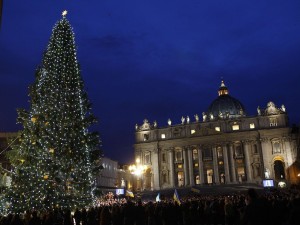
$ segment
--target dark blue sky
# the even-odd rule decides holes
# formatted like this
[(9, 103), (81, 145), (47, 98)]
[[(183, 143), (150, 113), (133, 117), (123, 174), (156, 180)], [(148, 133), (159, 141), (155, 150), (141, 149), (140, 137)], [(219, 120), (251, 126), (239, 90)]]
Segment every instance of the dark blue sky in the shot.
[(125, 163), (133, 161), (134, 128), (136, 123), (141, 124), (145, 117), (151, 122), (158, 120), (158, 126), (166, 126), (168, 117), (175, 123), (180, 123), (180, 117), (189, 115), (192, 119), (194, 114), (201, 114), (217, 96), (217, 91), (222, 76), (232, 96), (243, 102), (249, 115), (255, 115), (257, 106), (265, 107), (268, 101), (273, 101), (278, 106), (285, 104), (291, 123), (299, 124), (300, 118), (299, 106), (300, 86), (300, 0), (280, 0), (265, 1), (257, 0), (248, 1), (232, 0), (192, 0), (188, 1), (178, 0), (151, 1), (125, 0), (4, 0), (2, 26), (0, 33), (0, 65), (1, 87), (0, 131), (16, 131), (22, 128), (16, 124), (16, 108), (28, 108), (28, 87), (34, 80), (35, 70), (40, 63), (50, 37), (53, 25), (61, 18), (61, 13), (65, 8), (69, 12), (67, 16), (73, 27), (78, 48), (78, 56), (86, 89), (93, 104), (93, 112), (100, 122), (93, 128), (100, 132), (105, 155), (111, 158)]

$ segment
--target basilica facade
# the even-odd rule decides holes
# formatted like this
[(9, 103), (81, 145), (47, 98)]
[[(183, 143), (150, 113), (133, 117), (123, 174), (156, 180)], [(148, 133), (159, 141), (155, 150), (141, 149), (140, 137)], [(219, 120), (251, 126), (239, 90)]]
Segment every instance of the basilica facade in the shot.
[(227, 87), (222, 80), (218, 93), (218, 97), (212, 102), (207, 111), (200, 116), (196, 114), (193, 118), (181, 117), (181, 124), (172, 124), (170, 118), (166, 127), (159, 127), (155, 121), (151, 124), (146, 118), (141, 125), (136, 124), (134, 151), (135, 149), (135, 159), (147, 167), (141, 178), (141, 189), (152, 190), (188, 186), (213, 184), (217, 185), (235, 183), (254, 183), (261, 184), (264, 179), (274, 180), (275, 185), (282, 181), (289, 182), (295, 174), (291, 175), (290, 168), (297, 158), (297, 142), (288, 123), (288, 116), (284, 105), (278, 107), (272, 102), (268, 102), (264, 108), (257, 107), (257, 116), (248, 116), (242, 103), (230, 95)]

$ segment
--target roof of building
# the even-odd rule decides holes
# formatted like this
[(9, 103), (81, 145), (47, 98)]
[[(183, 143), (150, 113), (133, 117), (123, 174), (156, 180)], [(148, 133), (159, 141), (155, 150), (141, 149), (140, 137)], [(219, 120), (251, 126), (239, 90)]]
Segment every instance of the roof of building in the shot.
[(245, 108), (241, 102), (235, 98), (229, 95), (229, 92), (227, 87), (225, 85), (223, 80), (220, 87), (218, 91), (219, 96), (211, 103), (207, 111), (207, 114), (208, 120), (222, 119), (225, 118), (235, 118), (239, 117), (244, 116), (246, 115), (246, 111)]

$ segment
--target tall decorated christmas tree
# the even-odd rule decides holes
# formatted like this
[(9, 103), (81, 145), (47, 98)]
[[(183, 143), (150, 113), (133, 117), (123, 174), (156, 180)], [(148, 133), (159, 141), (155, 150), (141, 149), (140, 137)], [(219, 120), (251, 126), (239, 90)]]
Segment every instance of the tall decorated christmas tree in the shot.
[(101, 154), (99, 137), (97, 133), (88, 131), (89, 127), (96, 122), (91, 110), (91, 105), (88, 99), (81, 76), (76, 54), (76, 48), (72, 28), (66, 17), (66, 11), (63, 11), (63, 17), (54, 26), (51, 37), (40, 66), (37, 70), (35, 82), (30, 87), (30, 107), (29, 111), (22, 109), (18, 109), (18, 122), (23, 125), (23, 129), (20, 133), (20, 138), (7, 155), (13, 167), (11, 174), (12, 182), (6, 196), (9, 211), (16, 212), (34, 208), (38, 209), (58, 207), (66, 207), (70, 208), (87, 206), (93, 202), (93, 189), (95, 185), (95, 177), (98, 172)]

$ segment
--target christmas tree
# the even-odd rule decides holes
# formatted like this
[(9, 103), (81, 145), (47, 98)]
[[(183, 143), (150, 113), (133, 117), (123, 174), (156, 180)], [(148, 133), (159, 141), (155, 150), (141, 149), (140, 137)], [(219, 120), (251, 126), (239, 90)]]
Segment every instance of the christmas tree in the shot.
[(30, 110), (19, 109), (17, 121), (22, 124), (23, 128), (18, 141), (7, 154), (14, 169), (11, 173), (12, 183), (6, 195), (6, 199), (10, 212), (19, 212), (28, 209), (47, 209), (55, 207), (66, 207), (71, 208), (87, 206), (93, 202), (93, 189), (95, 185), (95, 178), (100, 167), (100, 158), (101, 154), (99, 137), (96, 132), (89, 132), (88, 128), (96, 122), (91, 110), (91, 105), (88, 99), (81, 76), (76, 54), (76, 48), (72, 28), (66, 17), (66, 11), (63, 11), (63, 17), (54, 26), (51, 37), (40, 66), (37, 70), (35, 82), (30, 86)]

